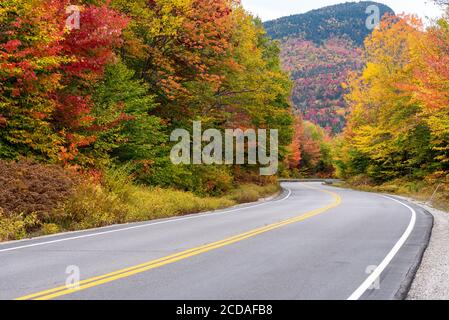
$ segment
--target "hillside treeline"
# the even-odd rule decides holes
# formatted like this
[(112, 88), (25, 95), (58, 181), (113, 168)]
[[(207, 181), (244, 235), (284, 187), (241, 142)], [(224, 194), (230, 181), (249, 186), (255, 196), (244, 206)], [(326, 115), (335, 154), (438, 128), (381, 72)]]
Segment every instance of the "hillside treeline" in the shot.
[[(170, 132), (178, 127), (192, 130), (192, 121), (202, 121), (202, 129), (242, 128), (279, 129), (281, 162), (286, 157), (292, 134), (292, 117), (288, 101), (291, 85), (287, 75), (280, 68), (278, 46), (266, 37), (261, 22), (244, 11), (238, 1), (230, 0), (138, 0), (134, 1), (112, 0), (69, 1), (65, 0), (2, 0), (0, 4), (0, 159), (32, 158), (47, 163), (57, 163), (91, 171), (100, 170), (113, 164), (132, 164), (136, 178), (141, 183), (178, 188), (206, 194), (218, 194), (236, 179), (250, 180), (257, 168), (240, 168), (208, 166), (175, 166), (170, 161)], [(70, 5), (78, 5), (80, 9), (79, 28), (67, 29), (66, 21), (71, 12), (65, 12)]]
[(420, 20), (411, 16), (384, 19), (381, 24), (365, 42), (364, 58), (365, 68), (361, 74), (354, 74), (348, 84), (350, 92), (346, 97), (351, 109), (351, 113), (344, 134), (337, 142), (336, 163), (340, 176), (354, 179), (360, 182), (380, 184), (400, 180), (398, 184), (410, 181), (429, 184), (448, 183), (449, 163), (449, 21), (447, 17), (439, 20), (435, 25), (425, 28)]
[(380, 17), (386, 15), (394, 15), (394, 11), (389, 7), (381, 3), (370, 1), (361, 1), (357, 2), (349, 2), (328, 6), (310, 11), (306, 13), (292, 15), (269, 21), (264, 23), (269, 36), (275, 39), (292, 38), (299, 38), (313, 42), (318, 46), (327, 40), (333, 38), (345, 38), (350, 40), (358, 46), (362, 46), (365, 39), (372, 31), (366, 27), (366, 22), (368, 17), (367, 10), (369, 6), (376, 6), (379, 10)]

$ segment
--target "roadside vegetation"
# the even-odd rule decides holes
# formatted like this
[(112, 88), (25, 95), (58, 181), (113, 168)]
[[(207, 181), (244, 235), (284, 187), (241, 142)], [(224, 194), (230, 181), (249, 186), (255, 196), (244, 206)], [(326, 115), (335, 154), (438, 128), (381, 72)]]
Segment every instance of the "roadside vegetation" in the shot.
[(449, 212), (449, 183), (442, 183), (436, 180), (427, 179), (425, 180), (409, 180), (405, 178), (396, 179), (391, 181), (380, 184), (375, 183), (365, 176), (364, 175), (353, 177), (341, 183), (334, 183), (335, 186), (351, 188), (363, 191), (393, 194), (412, 198), (427, 203), (435, 208)]
[(231, 187), (228, 192), (216, 197), (198, 196), (193, 193), (174, 189), (165, 189), (138, 184), (134, 182), (128, 168), (124, 167), (106, 170), (102, 176), (83, 175), (57, 166), (26, 162), (14, 163), (0, 160), (0, 198), (2, 202), (0, 209), (0, 241), (20, 239), (29, 236), (46, 235), (64, 231), (72, 231), (117, 224), (177, 216), (192, 213), (215, 210), (247, 202), (252, 202), (264, 197), (276, 194), (280, 188), (277, 184), (267, 180), (264, 184), (245, 184)]

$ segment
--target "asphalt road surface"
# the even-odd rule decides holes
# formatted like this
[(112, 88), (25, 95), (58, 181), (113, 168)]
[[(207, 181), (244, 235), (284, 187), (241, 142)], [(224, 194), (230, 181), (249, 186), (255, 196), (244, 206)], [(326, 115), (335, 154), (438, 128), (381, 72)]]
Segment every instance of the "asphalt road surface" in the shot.
[(431, 215), (414, 205), (386, 196), (324, 186), (317, 182), (299, 183), (283, 183), (284, 193), (272, 201), (248, 205), (215, 212), (140, 223), (123, 225), (0, 244), (0, 299), (246, 299), (402, 299), (406, 294), (427, 244), (433, 221)]

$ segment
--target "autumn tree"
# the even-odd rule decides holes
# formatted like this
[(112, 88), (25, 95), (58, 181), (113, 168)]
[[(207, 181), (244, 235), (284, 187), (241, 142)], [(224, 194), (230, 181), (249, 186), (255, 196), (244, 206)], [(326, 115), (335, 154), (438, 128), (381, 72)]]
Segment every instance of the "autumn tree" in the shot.
[(414, 93), (417, 101), (423, 106), (421, 117), (423, 117), (431, 132), (431, 142), (435, 156), (435, 160), (439, 160), (439, 170), (449, 170), (449, 72), (447, 67), (449, 63), (449, 22), (444, 19), (440, 19), (436, 25), (428, 29), (422, 38), (420, 42), (416, 44), (416, 54), (414, 62), (415, 67), (414, 72), (414, 85), (408, 88)]
[[(193, 121), (201, 121), (204, 130), (212, 127), (217, 129), (234, 128), (279, 128), (281, 144), (281, 157), (285, 157), (287, 153), (286, 147), (290, 143), (292, 132), (291, 128), (292, 122), (288, 100), (291, 86), (287, 75), (281, 71), (278, 45), (268, 40), (263, 29), (262, 24), (243, 10), (238, 1), (224, 0), (158, 1), (138, 1), (131, 3), (127, 1), (113, 0), (113, 7), (130, 17), (131, 21), (124, 33), (124, 48), (120, 51), (123, 62), (134, 71), (136, 76), (147, 84), (149, 93), (153, 94), (158, 105), (151, 113), (163, 119), (167, 136), (172, 129), (179, 128), (191, 129)], [(211, 184), (217, 180), (216, 174), (224, 175), (228, 174), (209, 166), (211, 172), (201, 168), (201, 172), (191, 172), (199, 169), (195, 167), (172, 166), (169, 161), (167, 152), (166, 157), (157, 158), (149, 172), (148, 180), (158, 184), (162, 181), (174, 181), (173, 176), (179, 174), (185, 176), (206, 176), (208, 182), (193, 183), (188, 185)]]
[(354, 75), (350, 83), (350, 93), (347, 98), (352, 110), (348, 126), (345, 131), (344, 137), (337, 146), (337, 165), (342, 176), (366, 175), (377, 183), (397, 178), (406, 177), (410, 179), (421, 178), (439, 172), (444, 175), (448, 168), (448, 98), (447, 47), (448, 43), (447, 21), (441, 20), (438, 24), (426, 30), (417, 18), (410, 16), (398, 17), (392, 17), (384, 20), (381, 24), (365, 42), (366, 67), (361, 75)]
[(57, 106), (56, 101), (49, 95), (62, 87), (60, 83), (61, 77), (60, 68), (64, 63), (68, 63), (70, 59), (62, 54), (60, 43), (64, 36), (63, 29), (59, 20), (63, 7), (63, 1), (45, 1), (5, 0), (0, 3), (0, 149), (0, 158), (15, 158), (19, 155), (33, 155), (46, 159), (56, 160), (60, 149), (63, 144), (63, 138), (52, 127), (52, 116)]
[[(122, 45), (121, 33), (128, 23), (128, 18), (104, 4), (100, 6), (86, 5), (81, 8), (80, 17), (81, 28), (71, 30), (60, 43), (62, 48), (62, 54), (70, 58), (70, 62), (62, 65), (61, 75), (62, 73), (61, 83), (63, 87), (53, 94), (57, 104), (54, 116), (54, 125), (57, 130), (63, 133), (67, 142), (61, 153), (61, 161), (74, 161), (80, 164), (93, 166), (103, 158), (107, 158), (105, 149), (101, 158), (97, 154), (91, 154), (91, 147), (97, 139), (97, 135), (120, 122), (120, 118), (127, 118), (120, 104), (110, 105), (107, 113), (102, 113), (93, 114), (93, 105), (92, 96), (96, 83), (103, 79), (106, 65), (116, 63), (114, 50)], [(111, 119), (111, 114), (118, 114), (115, 119)]]
[(300, 114), (295, 114), (294, 123), (294, 134), (290, 146), (290, 153), (288, 161), (289, 169), (293, 170), (295, 169), (299, 169), (300, 163), (302, 156), (301, 144), (303, 137), (304, 133), (303, 122), (302, 118)]
[(82, 27), (78, 30), (68, 30), (65, 24), (67, 16), (66, 12), (69, 2), (65, 0), (36, 1), (8, 0), (1, 3), (0, 15), (2, 32), (0, 38), (0, 59), (2, 84), (0, 94), (0, 110), (2, 127), (0, 147), (2, 156), (14, 158), (20, 155), (32, 155), (53, 161), (60, 160), (65, 162), (75, 160), (87, 164), (92, 164), (96, 161), (88, 156), (81, 159), (80, 149), (89, 146), (96, 140), (95, 121), (102, 121), (93, 117), (91, 96), (95, 82), (102, 78), (105, 66), (113, 61), (114, 55), (113, 49), (121, 44), (121, 32), (128, 20), (105, 5), (98, 6), (90, 5), (83, 6), (81, 12)]

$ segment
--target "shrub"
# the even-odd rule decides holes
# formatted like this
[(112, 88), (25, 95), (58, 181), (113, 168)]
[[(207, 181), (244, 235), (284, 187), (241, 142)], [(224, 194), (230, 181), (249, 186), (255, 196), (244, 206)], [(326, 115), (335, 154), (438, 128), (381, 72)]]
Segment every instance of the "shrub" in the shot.
[(234, 190), (229, 194), (228, 198), (238, 203), (254, 202), (262, 198), (275, 193), (279, 191), (280, 189), (279, 185), (275, 184), (270, 184), (265, 186), (261, 186), (250, 184), (245, 184)]
[(97, 227), (117, 223), (141, 221), (211, 210), (232, 206), (235, 202), (227, 198), (199, 197), (190, 192), (137, 185), (133, 181), (129, 173), (132, 168), (125, 166), (106, 170), (102, 184), (88, 183), (78, 186), (74, 194), (65, 205), (66, 222), (60, 221), (67, 229), (79, 229)]
[(174, 165), (168, 160), (155, 164), (149, 172), (145, 175), (140, 177), (140, 181), (148, 185), (156, 186), (192, 192), (200, 196), (219, 196), (232, 189), (234, 180), (229, 168), (225, 166), (218, 166), (210, 165), (206, 166), (190, 165)]
[(44, 165), (28, 161), (10, 162), (0, 160), (0, 206), (3, 210), (5, 214), (22, 214), (26, 217), (32, 213), (36, 214), (38, 220), (45, 221), (51, 218), (59, 209), (60, 204), (68, 198), (73, 193), (73, 189), (77, 181), (75, 175), (66, 170), (61, 167), (54, 165)]
[(14, 240), (23, 238), (34, 228), (38, 221), (35, 214), (23, 215), (25, 214), (16, 214), (12, 213), (6, 215), (2, 208), (0, 208), (0, 241)]
[(374, 184), (373, 180), (371, 178), (364, 174), (360, 174), (347, 179), (347, 181), (350, 185), (357, 186), (369, 186)]
[(125, 221), (125, 217), (129, 210), (129, 208), (116, 194), (109, 192), (103, 187), (92, 182), (88, 182), (78, 186), (73, 194), (64, 205), (64, 215), (58, 219), (53, 221), (61, 225), (66, 229), (74, 230), (105, 226), (116, 223), (120, 223)]
[(185, 192), (171, 189), (151, 188), (142, 187), (134, 189), (133, 196), (129, 200), (132, 208), (127, 217), (127, 221), (139, 221), (160, 218), (205, 211), (214, 210), (234, 205), (234, 201), (224, 198), (213, 198), (211, 197), (201, 198), (189, 192)]
[(57, 224), (51, 223), (44, 223), (41, 229), (43, 234), (46, 235), (54, 234), (60, 232), (60, 228)]

